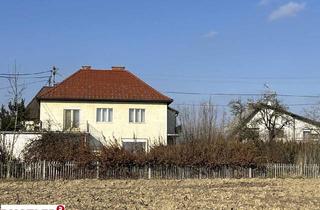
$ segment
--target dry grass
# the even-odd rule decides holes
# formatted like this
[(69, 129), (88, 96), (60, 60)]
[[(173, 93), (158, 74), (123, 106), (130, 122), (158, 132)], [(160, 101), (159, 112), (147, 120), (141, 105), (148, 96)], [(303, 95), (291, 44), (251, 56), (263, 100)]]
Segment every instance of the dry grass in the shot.
[(259, 209), (263, 208), (270, 209), (320, 209), (320, 180), (288, 179), (216, 179), (212, 180), (85, 180), (63, 181), (43, 181), (33, 182), (11, 181), (4, 181), (0, 182), (0, 203), (5, 204), (14, 204), (18, 203), (25, 204), (65, 204), (68, 209), (213, 209)]

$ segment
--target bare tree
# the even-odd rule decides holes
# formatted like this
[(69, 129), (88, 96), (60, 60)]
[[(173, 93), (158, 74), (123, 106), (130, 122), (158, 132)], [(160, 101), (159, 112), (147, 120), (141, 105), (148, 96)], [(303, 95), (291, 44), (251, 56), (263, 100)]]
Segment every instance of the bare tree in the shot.
[(197, 106), (196, 105), (192, 106), (187, 106), (177, 107), (180, 111), (179, 117), (182, 127), (182, 136), (184, 140), (211, 140), (216, 137), (220, 130), (218, 120), (217, 122), (218, 113), (217, 109), (210, 99), (208, 102), (204, 102)]
[(244, 116), (247, 109), (247, 103), (243, 102), (240, 98), (238, 99), (232, 100), (229, 102), (229, 106), (231, 114), (236, 118), (238, 122), (240, 122), (242, 121)]
[(304, 115), (308, 118), (316, 121), (320, 121), (320, 102), (318, 102), (318, 105), (310, 106), (312, 107), (306, 108), (304, 110)]
[(25, 89), (18, 84), (19, 78), (19, 73), (17, 73), (17, 72), (16, 62), (14, 65), (14, 70), (12, 74), (9, 74), (8, 79), (10, 85), (9, 94), (9, 100), (13, 106), (14, 108), (14, 118), (13, 137), (6, 142), (4, 143), (6, 144), (5, 149), (8, 157), (7, 158), (8, 169), (7, 172), (7, 177), (11, 176), (10, 175), (10, 171), (11, 163), (14, 157), (13, 156), (15, 146), (18, 139), (18, 135), (19, 135), (17, 131), (18, 125), (19, 107), (20, 102), (21, 104), (22, 98), (22, 92)]
[(256, 109), (259, 109), (258, 116), (258, 117), (254, 119), (253, 124), (260, 125), (264, 126), (268, 132), (268, 140), (271, 141), (275, 139), (277, 135), (279, 135), (282, 131), (285, 126), (290, 125), (293, 121), (292, 117), (287, 115), (283, 113), (284, 110), (288, 110), (286, 106), (282, 104), (278, 98), (276, 93), (271, 93), (273, 94), (267, 93), (269, 94), (264, 94), (263, 98), (257, 103), (254, 105)]

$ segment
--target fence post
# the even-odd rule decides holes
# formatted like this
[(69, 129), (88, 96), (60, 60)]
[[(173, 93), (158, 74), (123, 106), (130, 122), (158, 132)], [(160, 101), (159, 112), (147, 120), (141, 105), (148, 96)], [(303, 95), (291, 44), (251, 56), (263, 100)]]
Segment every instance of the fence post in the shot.
[(100, 169), (99, 171), (100, 167), (99, 161), (97, 161), (96, 164), (96, 170), (97, 168), (96, 174), (96, 178), (99, 179), (100, 175), (99, 176)]
[(151, 177), (151, 168), (152, 167), (148, 166), (148, 178), (150, 181)]
[(252, 178), (252, 169), (253, 168), (249, 167), (249, 178)]
[(42, 170), (43, 174), (42, 173), (43, 176), (43, 180), (47, 179), (46, 178), (46, 162), (44, 159), (43, 163), (42, 168), (43, 166), (43, 172)]

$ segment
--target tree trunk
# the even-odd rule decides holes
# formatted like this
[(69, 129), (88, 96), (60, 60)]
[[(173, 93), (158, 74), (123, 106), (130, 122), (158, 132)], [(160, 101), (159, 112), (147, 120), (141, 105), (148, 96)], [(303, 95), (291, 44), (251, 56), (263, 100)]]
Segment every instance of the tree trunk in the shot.
[(269, 142), (273, 141), (275, 138), (275, 130), (273, 129), (274, 130), (270, 130), (268, 134), (270, 135), (268, 135), (269, 139)]

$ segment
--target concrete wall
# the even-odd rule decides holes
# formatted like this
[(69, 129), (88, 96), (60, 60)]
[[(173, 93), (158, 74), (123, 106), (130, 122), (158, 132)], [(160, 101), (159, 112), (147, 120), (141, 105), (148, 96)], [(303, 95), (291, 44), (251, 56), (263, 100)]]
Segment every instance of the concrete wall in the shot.
[(15, 132), (0, 132), (0, 141), (1, 145), (5, 147), (7, 151), (12, 149), (13, 147), (13, 156), (16, 158), (22, 158), (22, 152), (25, 147), (31, 140), (36, 139), (41, 137), (41, 134), (39, 133), (35, 133), (29, 132), (31, 133), (25, 132), (23, 133), (19, 132), (13, 133)]
[[(167, 140), (167, 104), (126, 103), (104, 102), (64, 102), (42, 101), (40, 104), (40, 119), (42, 123), (42, 128), (47, 129), (54, 131), (61, 131), (63, 128), (63, 121), (64, 109), (80, 109), (80, 131), (87, 131), (87, 121), (96, 131), (95, 133), (100, 132), (109, 142), (115, 139), (121, 144), (121, 140), (134, 138), (141, 139), (146, 139), (149, 146), (160, 141), (162, 143), (166, 144)], [(97, 108), (113, 108), (113, 122), (96, 122), (96, 112)], [(131, 108), (145, 109), (145, 123), (129, 123), (129, 109)]]

